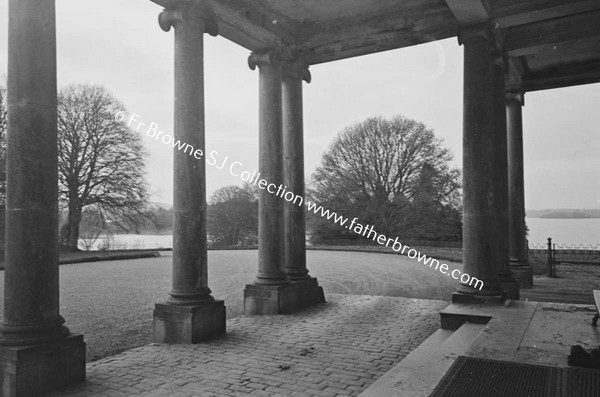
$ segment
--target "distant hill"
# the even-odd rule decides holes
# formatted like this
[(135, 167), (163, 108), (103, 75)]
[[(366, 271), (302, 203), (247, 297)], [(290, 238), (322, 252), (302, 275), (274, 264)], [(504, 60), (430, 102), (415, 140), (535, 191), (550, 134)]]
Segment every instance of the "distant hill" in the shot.
[(585, 219), (600, 218), (600, 209), (545, 209), (543, 210), (527, 210), (526, 213), (528, 217), (536, 218), (555, 219)]

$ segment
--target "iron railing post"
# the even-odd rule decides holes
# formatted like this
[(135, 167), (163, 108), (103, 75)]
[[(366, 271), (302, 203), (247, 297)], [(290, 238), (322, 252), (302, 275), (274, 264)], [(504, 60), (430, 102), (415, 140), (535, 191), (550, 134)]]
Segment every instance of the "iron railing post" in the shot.
[(549, 237), (547, 240), (548, 240), (548, 246), (547, 244), (548, 250), (548, 256), (547, 271), (548, 277), (553, 278), (554, 276), (553, 267), (552, 238)]

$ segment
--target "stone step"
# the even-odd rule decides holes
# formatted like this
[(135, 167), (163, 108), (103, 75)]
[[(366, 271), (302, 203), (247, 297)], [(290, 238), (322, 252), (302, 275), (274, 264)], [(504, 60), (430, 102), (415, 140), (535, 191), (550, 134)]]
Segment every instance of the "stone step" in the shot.
[(465, 323), (456, 331), (440, 329), (433, 334), (424, 342), (362, 393), (359, 397), (379, 397), (383, 396), (390, 397), (428, 397), (458, 356), (465, 352), (486, 326), (482, 324), (475, 324)]
[(477, 305), (453, 304), (440, 311), (441, 323), (441, 329), (456, 330), (466, 323), (477, 324), (487, 324), (492, 319), (492, 315), (487, 314), (483, 308)]

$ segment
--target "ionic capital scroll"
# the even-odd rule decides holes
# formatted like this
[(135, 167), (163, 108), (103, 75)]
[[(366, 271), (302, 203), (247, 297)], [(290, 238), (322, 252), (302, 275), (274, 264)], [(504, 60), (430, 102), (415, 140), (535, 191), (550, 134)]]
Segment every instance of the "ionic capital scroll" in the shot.
[(212, 36), (218, 36), (218, 26), (214, 20), (214, 19), (206, 15), (202, 15), (198, 12), (191, 10), (189, 6), (183, 6), (183, 5), (175, 9), (166, 9), (159, 14), (158, 21), (161, 29), (166, 32), (170, 31), (171, 27), (175, 28), (178, 23), (189, 23), (198, 26), (204, 33), (208, 33)]
[(248, 59), (248, 65), (251, 70), (255, 70), (257, 66), (260, 67), (264, 65), (270, 65), (277, 66), (281, 65), (282, 61), (281, 57), (274, 51), (267, 51), (269, 52), (260, 53), (252, 52)]
[(293, 61), (285, 64), (283, 70), (284, 75), (295, 78), (301, 79), (309, 83), (311, 82), (311, 74), (308, 65), (302, 62), (298, 61)]

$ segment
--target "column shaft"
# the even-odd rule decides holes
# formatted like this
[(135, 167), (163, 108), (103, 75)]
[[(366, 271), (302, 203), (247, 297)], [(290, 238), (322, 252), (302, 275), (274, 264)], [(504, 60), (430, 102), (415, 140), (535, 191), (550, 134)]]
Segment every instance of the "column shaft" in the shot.
[[(174, 213), (172, 289), (166, 302), (155, 304), (153, 327), (153, 341), (160, 343), (195, 343), (225, 333), (225, 303), (212, 297), (207, 278), (206, 193), (205, 161), (174, 148)], [(175, 104), (174, 139), (193, 146), (194, 150), (205, 152), (204, 78), (203, 67), (203, 35), (206, 30), (206, 21), (192, 8), (194, 4), (182, 2), (178, 9), (162, 11), (159, 18), (160, 27), (167, 32), (173, 26), (175, 31)]]
[(11, 0), (9, 6), (8, 125), (6, 222), (6, 262), (4, 296), (4, 317), (2, 325), (2, 343), (19, 345), (40, 343), (66, 336), (69, 330), (63, 326), (64, 320), (59, 313), (58, 230), (57, 98), (55, 26), (55, 1), (42, 2), (33, 0), (16, 1)]
[(510, 240), (510, 254), (511, 270), (522, 288), (531, 288), (533, 284), (533, 273), (528, 261), (528, 247), (526, 233), (525, 213), (523, 139), (522, 114), (523, 98), (522, 94), (508, 94), (506, 98), (506, 109), (508, 144), (509, 178), (509, 202)]
[(495, 129), (491, 138), (494, 145), (493, 153), (494, 157), (493, 170), (496, 194), (493, 203), (493, 214), (496, 218), (494, 224), (496, 228), (494, 239), (496, 244), (495, 255), (498, 278), (509, 299), (519, 300), (519, 287), (510, 270), (509, 247), (509, 201), (508, 178), (507, 133), (507, 128), (505, 98), (505, 71), (503, 61), (500, 53), (496, 53), (492, 64), (493, 92), (493, 114), (494, 120), (493, 128)]
[(506, 254), (501, 252), (501, 244), (497, 242), (498, 218), (495, 212), (498, 206), (497, 201), (502, 199), (502, 192), (499, 186), (503, 180), (494, 163), (498, 158), (496, 145), (500, 129), (494, 125), (497, 120), (496, 113), (496, 97), (497, 83), (494, 78), (493, 61), (493, 45), (487, 32), (467, 32), (462, 41), (464, 45), (464, 114), (463, 137), (463, 191), (464, 197), (463, 214), (463, 247), (464, 251), (463, 272), (482, 281), (485, 286), (480, 290), (472, 285), (461, 284), (456, 291), (460, 294), (497, 297), (503, 295), (496, 271), (500, 268), (499, 263)]
[[(261, 177), (278, 187), (283, 184), (283, 147), (282, 124), (282, 67), (278, 60), (269, 55), (269, 60), (257, 63), (259, 67), (259, 170)], [(282, 271), (284, 256), (284, 234), (283, 199), (265, 189), (259, 189), (258, 253), (259, 257), (258, 272), (255, 284), (261, 284), (274, 285), (286, 283), (285, 275)]]
[[(174, 211), (172, 289), (168, 303), (191, 303), (212, 300), (207, 282), (206, 189), (205, 162), (174, 148)], [(174, 139), (191, 145), (196, 149), (205, 150), (204, 78), (203, 61), (203, 41), (204, 27), (201, 21), (188, 22), (178, 21), (175, 25), (175, 110)]]
[(70, 334), (59, 311), (58, 226), (58, 163), (55, 2), (51, 0), (9, 0), (9, 7), (7, 176), (4, 299), (3, 319), (0, 328), (0, 395), (8, 397), (38, 395), (85, 379), (85, 345), (82, 335)]
[(302, 87), (303, 81), (301, 76), (289, 72), (284, 74), (283, 83), (283, 121), (284, 153), (284, 183), (289, 191), (293, 192), (295, 196), (302, 199), (291, 201), (286, 200), (284, 205), (285, 233), (285, 272), (289, 280), (300, 280), (309, 278), (306, 263), (306, 234), (304, 200), (305, 196), (304, 179), (303, 122), (303, 102)]
[[(249, 66), (253, 69), (260, 67), (259, 96), (259, 164), (261, 177), (278, 188), (275, 194), (261, 187), (259, 199), (259, 270), (254, 284), (247, 284), (244, 293), (244, 314), (272, 314), (289, 313), (316, 303), (324, 302), (324, 294), (316, 279), (309, 277), (306, 267), (304, 206), (288, 202), (283, 209), (286, 195), (282, 191), (292, 192), (303, 199), (304, 191), (302, 103), (302, 77), (290, 72), (290, 64), (286, 64), (285, 77), (283, 79), (283, 68), (279, 58), (274, 52), (260, 54), (254, 53), (249, 57)], [(304, 68), (306, 77), (308, 70)]]

